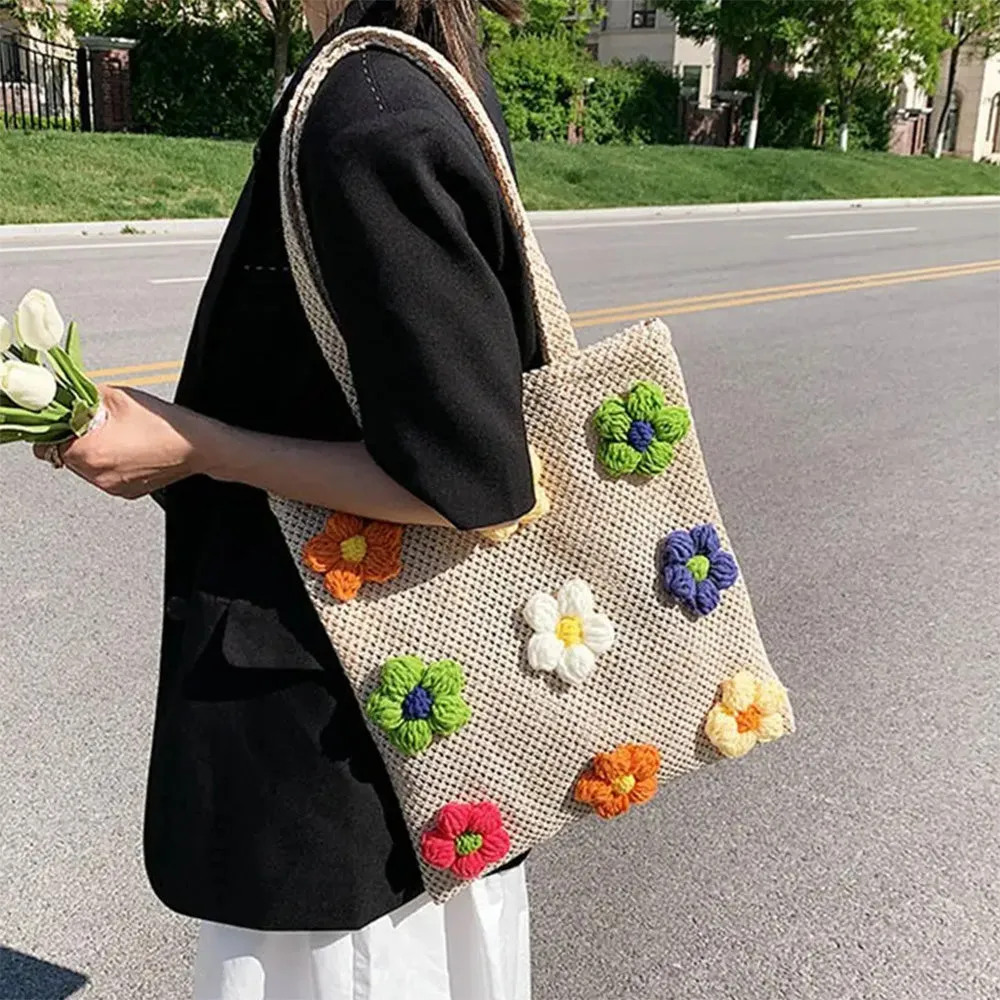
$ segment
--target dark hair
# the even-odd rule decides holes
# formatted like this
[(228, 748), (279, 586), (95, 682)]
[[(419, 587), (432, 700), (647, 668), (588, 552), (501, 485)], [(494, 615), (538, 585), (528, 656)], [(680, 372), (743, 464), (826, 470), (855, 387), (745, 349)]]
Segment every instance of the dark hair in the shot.
[(514, 23), (520, 22), (523, 17), (523, 0), (395, 0), (399, 29), (414, 34), (443, 53), (477, 89), (481, 82), (484, 65), (480, 39), (480, 9), (484, 8)]

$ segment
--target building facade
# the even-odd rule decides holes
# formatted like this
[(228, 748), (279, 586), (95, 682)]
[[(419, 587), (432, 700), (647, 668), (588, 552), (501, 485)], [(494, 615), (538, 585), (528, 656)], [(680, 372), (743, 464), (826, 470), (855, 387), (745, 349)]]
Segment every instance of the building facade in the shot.
[(980, 47), (968, 43), (960, 53), (950, 105), (946, 109), (945, 102), (951, 51), (943, 53), (939, 73), (939, 79), (935, 94), (929, 94), (917, 85), (911, 74), (906, 77), (899, 88), (899, 106), (901, 114), (927, 114), (927, 149), (933, 151), (940, 118), (945, 115), (943, 152), (975, 160), (989, 159), (1000, 162), (1000, 53), (986, 55)]
[(589, 41), (591, 50), (603, 64), (616, 61), (626, 62), (647, 59), (671, 69), (680, 82), (683, 95), (703, 109), (711, 106), (711, 97), (718, 84), (718, 50), (714, 40), (701, 45), (678, 34), (674, 20), (665, 11), (657, 10), (651, 0), (605, 0), (606, 16), (603, 23), (596, 28)]
[(946, 115), (944, 139), (944, 151), (975, 160), (1000, 158), (1000, 53), (987, 56), (975, 47), (969, 46), (960, 55), (950, 107), (945, 108), (944, 103), (948, 69), (949, 53), (943, 58), (938, 89), (934, 99), (929, 132), (932, 144), (942, 114)]
[[(946, 113), (944, 152), (975, 160), (988, 159), (1000, 162), (1000, 53), (985, 55), (980, 47), (969, 43), (961, 53), (950, 108), (943, 108), (950, 52), (942, 56), (937, 92), (931, 96), (918, 86), (911, 73), (900, 84), (891, 148), (894, 152), (912, 155), (933, 149), (939, 116)], [(746, 68), (741, 58), (720, 48), (714, 41), (701, 44), (679, 35), (671, 15), (655, 8), (652, 0), (605, 0), (606, 17), (589, 38), (590, 49), (601, 62), (650, 60), (669, 68), (681, 82), (682, 92), (691, 104), (703, 109), (711, 108), (713, 95), (727, 97), (723, 89)], [(787, 67), (794, 76), (801, 67)]]

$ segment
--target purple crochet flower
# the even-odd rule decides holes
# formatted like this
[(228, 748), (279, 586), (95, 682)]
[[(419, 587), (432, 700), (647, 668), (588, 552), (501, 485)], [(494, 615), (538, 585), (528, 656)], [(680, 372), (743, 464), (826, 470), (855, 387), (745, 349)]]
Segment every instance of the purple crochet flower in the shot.
[(689, 530), (673, 531), (666, 540), (663, 579), (665, 589), (692, 612), (699, 615), (707, 615), (719, 605), (721, 591), (732, 586), (738, 577), (737, 565), (732, 555), (722, 549), (716, 529), (712, 524), (701, 524)]

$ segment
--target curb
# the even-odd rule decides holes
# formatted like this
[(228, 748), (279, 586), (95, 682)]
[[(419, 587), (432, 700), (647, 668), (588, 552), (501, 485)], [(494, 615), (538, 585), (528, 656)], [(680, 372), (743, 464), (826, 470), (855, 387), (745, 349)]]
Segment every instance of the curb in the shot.
[(227, 218), (209, 219), (177, 219), (81, 222), (12, 225), (0, 226), (0, 240), (36, 238), (87, 237), (167, 236), (165, 235), (216, 237), (221, 236), (228, 222)]
[[(627, 224), (640, 221), (695, 219), (734, 219), (747, 216), (802, 214), (832, 214), (852, 210), (860, 212), (896, 211), (911, 208), (944, 208), (1000, 206), (1000, 195), (946, 196), (919, 198), (896, 198), (759, 202), (614, 208), (579, 210), (552, 210), (529, 212), (532, 223), (541, 227), (556, 224), (590, 223), (600, 225)], [(210, 219), (169, 219), (14, 225), (0, 226), (0, 240), (48, 237), (115, 237), (136, 235), (220, 237), (229, 219)]]
[(571, 223), (624, 224), (640, 221), (696, 219), (732, 219), (748, 216), (758, 217), (768, 215), (778, 217), (801, 214), (841, 214), (847, 210), (862, 212), (894, 211), (916, 208), (944, 208), (1000, 206), (1000, 195), (981, 195), (977, 196), (940, 196), (917, 198), (884, 198), (833, 200), (804, 200), (637, 207), (579, 210), (538, 211), (529, 213), (533, 224), (540, 226)]

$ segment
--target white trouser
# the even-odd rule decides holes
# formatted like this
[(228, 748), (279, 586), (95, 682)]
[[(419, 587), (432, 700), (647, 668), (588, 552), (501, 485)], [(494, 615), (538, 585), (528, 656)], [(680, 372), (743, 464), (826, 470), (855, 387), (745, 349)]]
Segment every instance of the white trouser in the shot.
[(481, 880), (441, 907), (423, 897), (355, 932), (262, 932), (206, 922), (201, 925), (195, 971), (195, 1000), (530, 1000), (529, 913), (524, 866)]

